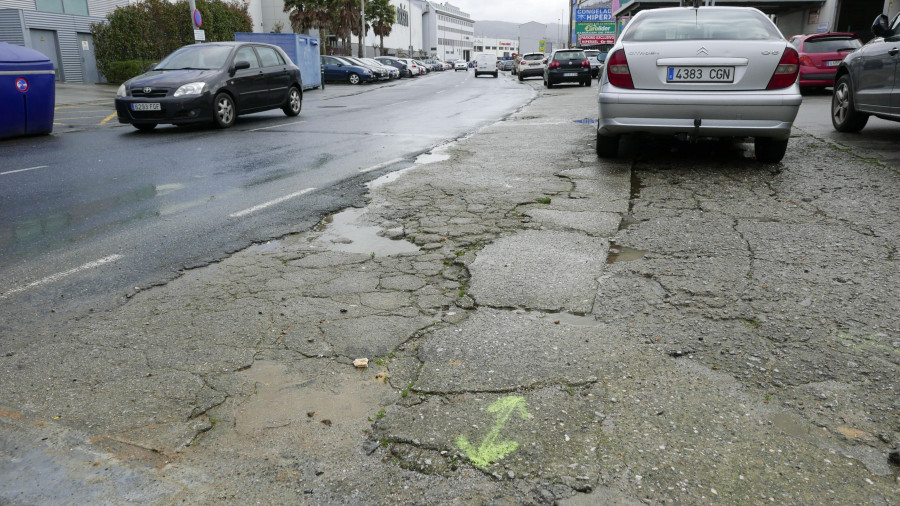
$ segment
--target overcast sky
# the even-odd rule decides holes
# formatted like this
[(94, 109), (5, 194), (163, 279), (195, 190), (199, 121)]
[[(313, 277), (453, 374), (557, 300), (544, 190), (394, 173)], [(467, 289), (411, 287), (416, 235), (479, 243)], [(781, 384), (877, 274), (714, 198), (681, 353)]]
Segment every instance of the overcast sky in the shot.
[(544, 23), (556, 23), (561, 16), (565, 20), (568, 15), (568, 0), (440, 0), (439, 3), (449, 3), (470, 14), (473, 20), (478, 21), (494, 20), (521, 23), (532, 21)]

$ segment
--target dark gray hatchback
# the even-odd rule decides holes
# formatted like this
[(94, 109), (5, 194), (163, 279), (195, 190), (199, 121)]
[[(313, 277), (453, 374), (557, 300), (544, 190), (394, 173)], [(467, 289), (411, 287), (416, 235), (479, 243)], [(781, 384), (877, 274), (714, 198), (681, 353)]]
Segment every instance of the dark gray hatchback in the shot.
[(544, 72), (543, 82), (546, 87), (550, 88), (555, 84), (566, 82), (575, 82), (583, 86), (590, 86), (591, 82), (591, 64), (583, 50), (579, 49), (562, 49), (554, 51), (548, 60)]
[(159, 124), (188, 124), (209, 122), (221, 128), (231, 127), (238, 115), (280, 108), (290, 117), (300, 114), (302, 102), (302, 83), (299, 69), (280, 48), (269, 44), (241, 42), (216, 42), (185, 46), (170, 54), (150, 71), (126, 81), (118, 90), (115, 102), (119, 122), (131, 124), (140, 130), (151, 130)]

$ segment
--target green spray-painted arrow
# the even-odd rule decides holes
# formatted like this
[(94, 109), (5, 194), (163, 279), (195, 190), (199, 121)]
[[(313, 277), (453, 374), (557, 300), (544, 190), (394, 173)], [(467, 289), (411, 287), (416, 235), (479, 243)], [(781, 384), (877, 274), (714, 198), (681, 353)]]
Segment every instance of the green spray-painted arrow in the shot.
[(459, 436), (456, 441), (457, 445), (476, 466), (485, 467), (518, 449), (518, 443), (514, 441), (505, 441), (497, 442), (500, 432), (503, 428), (512, 414), (517, 411), (522, 418), (527, 420), (530, 416), (526, 409), (525, 399), (520, 396), (509, 396), (497, 400), (488, 407), (487, 411), (491, 413), (498, 413), (492, 429), (477, 449), (471, 445), (465, 436)]

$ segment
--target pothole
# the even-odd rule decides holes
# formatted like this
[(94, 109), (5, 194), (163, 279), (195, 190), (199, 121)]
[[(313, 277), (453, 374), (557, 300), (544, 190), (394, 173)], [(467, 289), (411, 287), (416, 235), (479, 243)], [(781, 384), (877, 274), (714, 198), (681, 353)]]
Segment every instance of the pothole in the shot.
[(643, 258), (648, 252), (645, 250), (640, 250), (619, 245), (614, 243), (610, 243), (610, 247), (606, 263), (611, 264), (618, 262), (634, 261)]
[(581, 316), (564, 312), (559, 312), (557, 313), (548, 313), (543, 315), (542, 319), (551, 321), (555, 323), (577, 327), (592, 327), (597, 326), (601, 323), (593, 316)]
[(325, 218), (320, 226), (316, 230), (321, 233), (311, 241), (315, 244), (320, 244), (329, 250), (349, 253), (370, 254), (377, 256), (386, 256), (398, 254), (418, 252), (419, 248), (412, 243), (402, 240), (394, 240), (378, 234), (383, 230), (375, 225), (367, 223), (364, 217), (366, 210), (357, 208), (350, 208)]

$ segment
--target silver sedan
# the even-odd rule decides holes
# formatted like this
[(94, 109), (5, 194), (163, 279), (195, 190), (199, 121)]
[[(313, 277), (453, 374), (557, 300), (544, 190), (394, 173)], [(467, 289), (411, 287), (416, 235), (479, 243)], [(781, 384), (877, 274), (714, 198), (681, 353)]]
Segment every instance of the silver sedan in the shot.
[(620, 135), (632, 133), (669, 134), (691, 139), (711, 137), (754, 137), (756, 159), (765, 162), (779, 162), (785, 154), (791, 129), (802, 99), (797, 83), (799, 56), (773, 23), (758, 9), (738, 7), (708, 7), (690, 8), (677, 7), (641, 11), (630, 21), (609, 53), (601, 78), (599, 96), (599, 118), (596, 149), (600, 157), (617, 157)]

